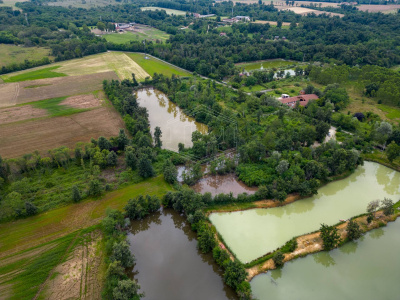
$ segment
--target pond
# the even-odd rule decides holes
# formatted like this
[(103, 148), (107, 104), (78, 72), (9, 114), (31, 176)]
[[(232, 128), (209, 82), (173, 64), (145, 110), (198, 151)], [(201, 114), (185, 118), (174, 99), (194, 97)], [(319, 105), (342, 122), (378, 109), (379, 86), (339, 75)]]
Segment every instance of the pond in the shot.
[(253, 194), (258, 190), (254, 187), (249, 187), (239, 180), (236, 175), (232, 174), (227, 174), (225, 175), (212, 175), (204, 177), (201, 179), (192, 187), (196, 192), (204, 194), (204, 193), (209, 192), (214, 196), (221, 193), (227, 194), (232, 193), (236, 197), (242, 193)]
[(365, 300), (388, 299), (399, 299), (400, 289), (399, 281), (400, 275), (400, 221), (396, 221), (383, 228), (376, 229), (368, 233), (358, 241), (345, 244), (343, 247), (327, 252), (321, 252), (287, 262), (282, 269), (273, 270), (265, 274), (257, 275), (251, 282), (252, 290), (255, 297), (260, 300), (272, 299), (276, 300), (319, 299), (329, 300), (344, 299), (361, 299)]
[(178, 151), (178, 144), (183, 143), (187, 148), (192, 146), (191, 136), (192, 138), (192, 132), (197, 130), (203, 134), (209, 132), (206, 125), (195, 121), (194, 118), (187, 116), (179, 107), (169, 100), (165, 94), (152, 88), (145, 88), (147, 89), (142, 89), (137, 92), (137, 99), (139, 106), (144, 107), (148, 110), (150, 126), (152, 134), (154, 134), (155, 127), (160, 127), (162, 134), (161, 141), (162, 139), (162, 148), (174, 151)]
[(332, 225), (338, 223), (340, 219), (347, 219), (353, 216), (366, 212), (367, 205), (370, 201), (387, 197), (397, 202), (400, 195), (400, 173), (376, 163), (365, 162), (364, 166), (359, 166), (354, 173), (344, 179), (327, 184), (318, 190), (318, 195), (305, 199), (300, 200), (285, 206), (266, 209), (254, 209), (229, 213), (214, 213), (210, 215), (210, 219), (224, 239), (227, 244), (242, 262), (248, 262), (276, 249), (295, 236), (302, 235), (319, 229), (321, 223)]
[(189, 223), (181, 216), (170, 208), (154, 214), (141, 221), (132, 221), (128, 238), (131, 250), (137, 259), (131, 276), (136, 279), (145, 293), (144, 299), (182, 300), (191, 299), (237, 299), (234, 291), (223, 283), (222, 272), (215, 263), (211, 254), (205, 255), (197, 250), (196, 234), (192, 231)]

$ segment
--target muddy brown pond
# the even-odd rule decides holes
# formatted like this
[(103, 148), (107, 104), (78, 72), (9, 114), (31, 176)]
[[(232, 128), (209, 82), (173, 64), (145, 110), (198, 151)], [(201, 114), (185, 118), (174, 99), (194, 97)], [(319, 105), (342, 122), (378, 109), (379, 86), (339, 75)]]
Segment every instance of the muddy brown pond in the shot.
[(154, 134), (155, 127), (160, 127), (162, 134), (161, 140), (163, 144), (162, 148), (174, 151), (178, 151), (178, 144), (183, 143), (187, 147), (191, 147), (192, 143), (191, 138), (194, 131), (198, 131), (204, 134), (208, 132), (208, 128), (207, 125), (197, 122), (193, 118), (188, 116), (163, 93), (152, 88), (145, 88), (147, 89), (142, 89), (137, 92), (137, 99), (139, 106), (144, 107), (148, 110), (150, 126), (152, 134)]
[(196, 234), (192, 231), (190, 225), (184, 218), (171, 209), (164, 209), (140, 221), (133, 221), (128, 236), (131, 250), (137, 259), (132, 271), (132, 277), (137, 280), (145, 294), (144, 299), (152, 300), (159, 299), (167, 300), (224, 299), (237, 299), (234, 291), (223, 283), (222, 271), (215, 263), (211, 254), (205, 255), (197, 250)]

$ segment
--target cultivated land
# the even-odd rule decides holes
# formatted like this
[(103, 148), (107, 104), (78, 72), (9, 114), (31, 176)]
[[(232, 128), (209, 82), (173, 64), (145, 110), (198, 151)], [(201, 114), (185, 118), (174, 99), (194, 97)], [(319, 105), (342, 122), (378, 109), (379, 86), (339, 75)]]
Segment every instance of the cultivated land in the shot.
[(45, 155), (48, 150), (61, 146), (65, 146), (73, 148), (77, 142), (88, 142), (92, 138), (97, 138), (101, 136), (109, 137), (118, 135), (119, 129), (125, 127), (124, 123), (119, 115), (111, 105), (106, 107), (100, 107), (90, 110), (65, 116), (26, 120), (23, 122), (16, 122), (0, 125), (0, 156), (7, 158), (11, 158), (20, 156), (26, 153), (30, 153), (36, 150)]
[(0, 67), (12, 64), (13, 63), (18, 63), (22, 62), (27, 59), (28, 60), (40, 60), (44, 57), (49, 57), (50, 51), (49, 49), (41, 47), (28, 47), (18, 46), (6, 44), (0, 44)]
[(141, 9), (142, 11), (149, 10), (154, 11), (158, 10), (162, 10), (166, 11), (167, 14), (172, 15), (185, 15), (186, 13), (186, 12), (179, 10), (170, 9), (166, 8), (156, 7), (142, 7)]
[(151, 56), (150, 59), (145, 59), (144, 54), (140, 53), (126, 53), (130, 58), (144, 69), (148, 74), (152, 75), (155, 73), (162, 74), (167, 76), (171, 76), (173, 74), (180, 76), (189, 76), (192, 75), (188, 72), (175, 66), (171, 65)]
[(358, 5), (357, 8), (362, 11), (376, 12), (391, 13), (396, 13), (399, 8), (400, 10), (400, 5), (398, 4), (379, 5), (371, 5), (361, 4), (363, 5)]
[[(109, 72), (115, 72), (120, 80), (131, 78), (131, 74), (135, 73), (137, 78), (143, 79), (149, 75), (136, 63), (129, 58), (124, 52), (107, 52), (89, 56), (83, 58), (75, 59), (54, 64), (16, 72), (0, 76), (5, 82), (38, 79), (65, 76), (74, 76), (95, 74)], [(33, 85), (37, 83), (31, 83), (28, 85)], [(99, 79), (102, 75), (98, 75)]]
[(51, 6), (57, 6), (68, 7), (70, 6), (80, 8), (84, 8), (89, 9), (87, 8), (101, 7), (109, 5), (117, 5), (121, 3), (122, 2), (117, 2), (113, 0), (84, 0), (86, 1), (78, 0), (56, 0), (53, 2), (47, 2), (46, 5)]

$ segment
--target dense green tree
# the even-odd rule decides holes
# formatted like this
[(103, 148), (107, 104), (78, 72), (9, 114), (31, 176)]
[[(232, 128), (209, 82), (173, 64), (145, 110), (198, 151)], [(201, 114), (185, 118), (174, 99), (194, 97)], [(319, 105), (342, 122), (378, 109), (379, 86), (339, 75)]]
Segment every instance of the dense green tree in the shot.
[(283, 266), (284, 262), (284, 258), (285, 258), (283, 253), (279, 251), (278, 251), (274, 254), (273, 259), (274, 263), (277, 268)]
[(81, 194), (77, 185), (74, 185), (72, 188), (72, 194), (71, 199), (72, 197), (73, 202), (77, 203), (78, 202), (81, 200)]
[(26, 215), (28, 216), (32, 216), (36, 214), (37, 214), (38, 210), (37, 208), (32, 202), (28, 201), (26, 202), (25, 203), (25, 207)]
[(347, 238), (350, 240), (355, 240), (360, 238), (362, 234), (362, 232), (359, 225), (356, 221), (350, 220), (348, 223), (346, 228), (347, 232)]
[(116, 166), (118, 162), (118, 158), (117, 154), (113, 151), (110, 151), (107, 156), (107, 165), (110, 166), (114, 167)]
[(93, 196), (99, 196), (101, 194), (102, 190), (100, 182), (96, 179), (94, 179), (89, 182), (89, 184), (88, 195)]
[(150, 160), (146, 157), (143, 154), (140, 158), (139, 156), (138, 165), (139, 175), (145, 178), (151, 177), (155, 175), (155, 171), (154, 170)]
[(198, 242), (198, 247), (202, 252), (203, 253), (207, 253), (211, 251), (216, 246), (216, 242), (213, 231), (210, 227), (206, 222), (202, 222), (201, 224), (197, 226)]
[(161, 138), (162, 134), (160, 127), (157, 126), (155, 129), (154, 134), (155, 147), (160, 148), (161, 148), (162, 144)]
[(124, 150), (127, 145), (129, 144), (129, 140), (126, 134), (125, 133), (124, 129), (120, 129), (118, 137), (118, 147), (120, 150)]
[(398, 157), (400, 156), (400, 146), (398, 145), (393, 141), (387, 146), (386, 151), (386, 155), (388, 159), (391, 163)]
[(177, 182), (177, 177), (178, 173), (177, 169), (169, 159), (167, 159), (163, 167), (163, 173), (165, 181), (171, 184), (173, 184)]
[(118, 282), (117, 286), (113, 289), (113, 300), (137, 300), (144, 296), (144, 295), (138, 293), (139, 289), (140, 289), (140, 285), (136, 283), (137, 282), (129, 279), (125, 279), (125, 280), (118, 281)]
[(381, 202), (381, 206), (383, 210), (383, 213), (387, 216), (388, 216), (394, 213), (393, 201), (391, 199), (385, 198)]
[(125, 268), (132, 267), (134, 263), (135, 259), (131, 253), (128, 243), (125, 241), (119, 241), (121, 242), (116, 242), (113, 244), (112, 251), (110, 258), (111, 261), (120, 261), (123, 268), (124, 267)]
[(323, 245), (325, 250), (330, 250), (336, 247), (340, 241), (340, 236), (336, 227), (334, 226), (330, 226), (323, 224), (321, 224), (320, 233), (321, 231), (320, 235), (323, 241)]
[(246, 280), (248, 274), (247, 274), (246, 270), (242, 264), (238, 261), (229, 261), (225, 268), (224, 276), (224, 280), (226, 284), (230, 286), (234, 289), (236, 290), (241, 283), (245, 280)]

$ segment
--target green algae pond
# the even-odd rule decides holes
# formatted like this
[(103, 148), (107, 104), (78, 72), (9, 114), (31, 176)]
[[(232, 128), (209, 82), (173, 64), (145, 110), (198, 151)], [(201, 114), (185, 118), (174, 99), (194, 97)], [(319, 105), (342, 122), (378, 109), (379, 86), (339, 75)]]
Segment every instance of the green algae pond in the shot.
[(267, 273), (258, 275), (252, 279), (251, 284), (253, 293), (256, 299), (263, 300), (271, 299), (278, 300), (316, 299), (333, 300), (340, 299), (391, 300), (400, 298), (400, 287), (399, 283), (400, 273), (400, 220), (369, 232), (357, 241), (348, 243), (340, 248), (327, 252), (321, 252), (287, 262), (283, 268), (274, 270)]
[(400, 173), (377, 163), (365, 162), (363, 166), (359, 166), (354, 173), (344, 179), (330, 183), (320, 188), (315, 196), (297, 201), (286, 206), (264, 209), (255, 209), (226, 213), (214, 213), (209, 216), (211, 222), (215, 225), (217, 230), (222, 236), (227, 245), (243, 263), (249, 262), (284, 245), (289, 240), (294, 237), (318, 230), (321, 223), (332, 225), (336, 224), (342, 219), (347, 219), (365, 212), (368, 203), (373, 200), (388, 198), (397, 201), (400, 195)]

